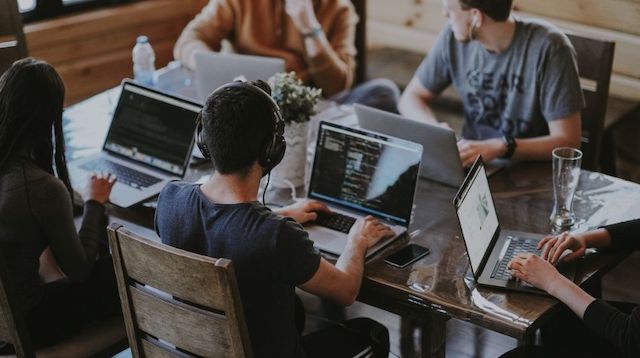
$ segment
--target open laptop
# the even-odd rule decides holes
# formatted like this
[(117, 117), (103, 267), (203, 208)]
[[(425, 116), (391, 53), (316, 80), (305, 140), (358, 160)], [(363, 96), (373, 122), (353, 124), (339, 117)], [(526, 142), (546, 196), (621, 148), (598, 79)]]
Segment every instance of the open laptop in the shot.
[[(356, 104), (354, 106), (360, 127), (369, 130), (386, 134), (422, 144), (423, 148), (423, 153), (420, 176), (424, 178), (432, 180), (457, 188), (463, 183), (465, 172), (462, 166), (457, 145), (457, 139), (454, 131), (446, 128), (406, 118), (400, 115), (362, 105)], [(490, 176), (500, 170), (504, 164), (494, 160), (486, 168)]]
[(422, 146), (412, 142), (364, 130), (351, 128), (327, 122), (320, 122), (317, 138), (317, 144), (311, 172), (307, 198), (318, 200), (328, 205), (333, 212), (331, 215), (320, 213), (318, 219), (306, 228), (311, 239), (320, 250), (339, 256), (346, 248), (348, 231), (357, 219), (368, 215), (372, 215), (391, 227), (396, 235), (380, 242), (368, 250), (367, 258), (373, 255), (407, 230), (411, 220), (420, 163), (422, 156)]
[(123, 207), (128, 207), (158, 194), (168, 181), (182, 179), (186, 172), (193, 147), (196, 124), (196, 119), (201, 109), (200, 104), (154, 90), (126, 80), (122, 83), (122, 90), (101, 153), (74, 161), (69, 166), (72, 185), (79, 193), (86, 186), (89, 172), (109, 172), (116, 175), (117, 181), (111, 193), (110, 200), (113, 204)]
[[(479, 285), (502, 288), (511, 290), (547, 294), (530, 285), (515, 279), (507, 268), (508, 261), (519, 253), (532, 253), (540, 255), (541, 251), (537, 251), (537, 245), (544, 235), (525, 232), (502, 230), (499, 224), (487, 177), (481, 157), (479, 155), (454, 199), (454, 205), (458, 218), (474, 278)], [(575, 263), (566, 263), (562, 261), (556, 266), (560, 273), (573, 281), (576, 272)]]
[(197, 87), (197, 94), (200, 101), (204, 102), (210, 93), (222, 85), (231, 82), (240, 76), (248, 81), (261, 80), (265, 81), (274, 74), (284, 72), (285, 68), (285, 61), (281, 58), (257, 56), (224, 53), (208, 52), (199, 52), (195, 54), (195, 72)]

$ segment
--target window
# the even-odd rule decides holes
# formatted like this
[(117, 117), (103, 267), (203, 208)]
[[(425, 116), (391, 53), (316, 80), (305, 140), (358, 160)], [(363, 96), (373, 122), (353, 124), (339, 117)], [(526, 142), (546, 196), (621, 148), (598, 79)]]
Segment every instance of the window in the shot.
[(36, 0), (17, 0), (18, 4), (19, 10), (22, 13), (29, 12), (34, 10), (36, 6)]
[(92, 1), (94, 2), (97, 0), (62, 0), (62, 2), (63, 6), (79, 4), (83, 3), (92, 2)]
[(63, 15), (75, 12), (98, 7), (104, 7), (121, 3), (130, 2), (135, 0), (17, 0), (19, 8), (25, 22), (44, 19)]

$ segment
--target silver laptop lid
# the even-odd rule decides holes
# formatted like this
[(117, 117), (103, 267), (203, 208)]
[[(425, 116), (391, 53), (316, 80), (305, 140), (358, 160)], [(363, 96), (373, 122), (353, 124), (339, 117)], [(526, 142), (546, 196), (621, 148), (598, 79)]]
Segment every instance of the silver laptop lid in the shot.
[(423, 153), (420, 176), (458, 188), (464, 180), (464, 174), (457, 146), (457, 140), (454, 132), (449, 129), (406, 118), (400, 115), (361, 105), (354, 105), (360, 127), (418, 143), (423, 145)]
[(186, 171), (192, 150), (196, 125), (196, 120), (201, 108), (199, 104), (145, 87), (130, 81), (125, 80), (122, 85), (122, 90), (103, 148), (106, 152), (135, 162), (170, 175), (183, 177)]
[(453, 200), (455, 208), (473, 273), (476, 279), (480, 274), (500, 233), (500, 226), (482, 159), (479, 155), (466, 177), (463, 184)]
[(195, 54), (195, 70), (198, 96), (201, 101), (205, 101), (209, 94), (222, 85), (232, 81), (240, 76), (249, 81), (260, 80), (266, 81), (268, 78), (277, 73), (284, 72), (285, 68), (285, 62), (282, 58), (223, 53), (207, 52), (199, 52)]
[(422, 145), (400, 139), (368, 131), (346, 127), (327, 122), (321, 122), (319, 126), (317, 142), (310, 180), (308, 197), (319, 200), (348, 209), (355, 210), (363, 214), (369, 214), (408, 228), (410, 222), (422, 153)]

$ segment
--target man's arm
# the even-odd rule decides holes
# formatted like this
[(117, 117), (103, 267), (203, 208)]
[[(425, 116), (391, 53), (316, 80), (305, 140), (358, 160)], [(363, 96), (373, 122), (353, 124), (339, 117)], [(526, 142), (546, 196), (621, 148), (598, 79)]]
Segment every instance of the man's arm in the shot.
[(311, 0), (286, 0), (286, 11), (301, 36), (307, 36), (303, 39), (310, 72), (315, 84), (323, 90), (323, 94), (328, 97), (352, 86), (355, 67), (355, 55), (356, 51), (354, 46), (357, 18), (351, 4), (337, 9), (331, 23), (325, 23), (324, 27), (330, 29), (328, 39), (320, 23), (326, 22), (316, 17)]
[(219, 51), (221, 47), (221, 42), (233, 31), (234, 25), (233, 13), (230, 5), (227, 0), (211, 0), (202, 10), (185, 28), (178, 39), (174, 47), (174, 58), (181, 61), (185, 66), (191, 69), (195, 68), (194, 53), (202, 51)]
[(399, 110), (402, 115), (412, 119), (424, 121), (431, 124), (439, 124), (435, 116), (429, 107), (428, 103), (437, 97), (437, 96), (423, 86), (418, 78), (414, 76), (400, 98), (399, 106)]
[(364, 270), (364, 264), (366, 251), (380, 240), (393, 235), (393, 230), (369, 216), (356, 222), (349, 233), (348, 243), (345, 250), (339, 258), (335, 266), (323, 259), (314, 275), (306, 282), (299, 286), (302, 290), (324, 297), (346, 306), (351, 305), (355, 300), (359, 292)]
[(534, 138), (520, 139), (516, 139), (517, 146), (513, 158), (517, 159), (536, 160), (549, 160), (552, 156), (552, 149), (559, 147), (567, 147), (580, 148), (581, 142), (581, 112), (575, 112), (569, 116), (548, 122), (550, 135)]
[[(575, 112), (569, 116), (548, 122), (549, 128), (549, 135), (532, 138), (528, 138), (516, 139), (516, 150), (511, 158), (523, 160), (550, 160), (552, 155), (552, 149), (559, 147), (570, 147), (579, 148), (581, 135), (581, 117), (580, 112)], [(470, 166), (478, 155), (481, 155), (486, 162), (502, 156), (507, 152), (507, 148), (501, 137), (487, 140), (461, 140), (458, 144), (461, 160), (464, 166)]]

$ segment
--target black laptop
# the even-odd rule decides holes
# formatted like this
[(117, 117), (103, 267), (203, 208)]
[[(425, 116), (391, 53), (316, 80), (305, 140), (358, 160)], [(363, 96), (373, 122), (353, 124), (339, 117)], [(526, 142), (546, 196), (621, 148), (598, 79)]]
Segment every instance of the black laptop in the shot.
[[(544, 294), (545, 292), (515, 278), (507, 267), (508, 262), (519, 253), (532, 253), (540, 255), (541, 251), (537, 250), (537, 244), (546, 235), (526, 232), (503, 230), (500, 226), (482, 159), (479, 155), (471, 168), (454, 199), (454, 204), (474, 278), (479, 285)], [(567, 263), (562, 261), (556, 266), (561, 274), (573, 281), (575, 274), (575, 263)]]

